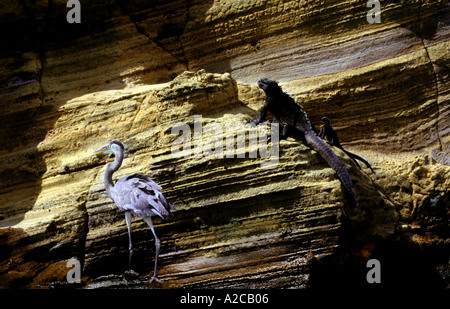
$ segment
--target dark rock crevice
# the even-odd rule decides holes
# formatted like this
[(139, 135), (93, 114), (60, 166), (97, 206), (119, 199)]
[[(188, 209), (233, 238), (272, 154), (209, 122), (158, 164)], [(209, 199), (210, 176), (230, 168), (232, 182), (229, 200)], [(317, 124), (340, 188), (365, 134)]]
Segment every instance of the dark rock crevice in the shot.
[(430, 68), (433, 74), (433, 80), (435, 92), (435, 104), (436, 108), (435, 127), (436, 135), (438, 146), (439, 151), (442, 151), (442, 143), (440, 135), (439, 123), (440, 119), (440, 110), (439, 101), (440, 95), (438, 78), (438, 74), (433, 60), (430, 55), (425, 38), (424, 33), (422, 16), (423, 6), (423, 0), (419, 0), (418, 12), (417, 14), (418, 30), (418, 34), (425, 52), (430, 64)]
[[(182, 14), (186, 16), (184, 21), (181, 26), (171, 27), (172, 24), (166, 24), (162, 25), (160, 29), (158, 29), (158, 37), (154, 38), (149, 34), (147, 29), (144, 26), (140, 25), (139, 21), (132, 10), (120, 0), (115, 0), (116, 3), (120, 8), (128, 17), (135, 27), (138, 32), (146, 37), (150, 41), (154, 44), (161, 48), (172, 57), (176, 60), (184, 64), (185, 70), (189, 70), (189, 62), (185, 55), (184, 49), (182, 44), (181, 37), (188, 22), (189, 16), (190, 0), (186, 0), (186, 11)], [(176, 39), (178, 42), (179, 47), (182, 58), (181, 58), (172, 50), (162, 43), (162, 40), (164, 40), (166, 35), (173, 36), (175, 35)]]

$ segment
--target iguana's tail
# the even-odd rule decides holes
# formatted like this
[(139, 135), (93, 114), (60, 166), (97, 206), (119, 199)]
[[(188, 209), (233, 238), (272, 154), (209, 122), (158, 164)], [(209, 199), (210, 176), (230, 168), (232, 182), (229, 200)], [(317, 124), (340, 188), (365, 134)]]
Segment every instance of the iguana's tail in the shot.
[[(349, 174), (347, 169), (341, 161), (327, 144), (312, 131), (305, 132), (305, 137), (307, 144), (320, 154), (325, 160), (336, 172), (338, 176), (346, 191), (349, 205), (352, 210), (356, 205), (356, 199), (352, 182)], [(349, 209), (343, 208), (348, 216)]]

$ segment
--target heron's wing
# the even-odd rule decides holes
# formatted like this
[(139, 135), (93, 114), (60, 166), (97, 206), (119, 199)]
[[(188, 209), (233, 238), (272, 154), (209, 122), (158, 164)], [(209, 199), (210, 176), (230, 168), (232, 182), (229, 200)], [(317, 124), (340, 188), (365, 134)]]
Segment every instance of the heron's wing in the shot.
[(165, 218), (170, 214), (170, 210), (175, 210), (174, 206), (167, 202), (167, 201), (161, 192), (161, 186), (154, 182), (149, 176), (140, 174), (134, 174), (132, 175), (123, 177), (117, 181), (114, 187), (115, 202), (119, 209), (123, 211), (131, 211), (135, 216), (144, 217), (155, 215)]

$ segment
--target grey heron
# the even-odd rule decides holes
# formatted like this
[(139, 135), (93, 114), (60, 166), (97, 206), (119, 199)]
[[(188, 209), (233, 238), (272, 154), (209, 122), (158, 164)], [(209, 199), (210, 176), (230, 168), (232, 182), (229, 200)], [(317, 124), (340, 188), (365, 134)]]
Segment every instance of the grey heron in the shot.
[(157, 278), (157, 264), (159, 253), (160, 241), (156, 235), (151, 218), (153, 216), (158, 216), (164, 219), (171, 215), (171, 210), (175, 210), (174, 206), (167, 202), (161, 191), (162, 188), (147, 175), (139, 174), (134, 174), (122, 177), (114, 184), (112, 176), (121, 166), (124, 156), (124, 146), (120, 141), (114, 140), (107, 145), (95, 151), (94, 153), (115, 153), (115, 158), (114, 162), (107, 164), (104, 176), (104, 182), (106, 191), (108, 195), (114, 202), (119, 209), (125, 213), (125, 217), (128, 229), (129, 243), (129, 262), (128, 269), (131, 270), (131, 260), (133, 251), (132, 247), (131, 232), (131, 220), (132, 216), (139, 217), (143, 219), (149, 226), (155, 238), (155, 256), (154, 273), (149, 282), (154, 280), (161, 283), (164, 282)]

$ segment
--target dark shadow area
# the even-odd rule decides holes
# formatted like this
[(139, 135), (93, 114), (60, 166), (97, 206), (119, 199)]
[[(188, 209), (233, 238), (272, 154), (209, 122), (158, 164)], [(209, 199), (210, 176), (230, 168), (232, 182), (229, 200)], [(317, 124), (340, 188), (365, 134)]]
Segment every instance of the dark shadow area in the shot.
[[(429, 290), (438, 291), (448, 288), (448, 278), (438, 270), (440, 266), (448, 267), (448, 246), (431, 246), (427, 248), (422, 248), (417, 244), (403, 240), (392, 240), (369, 240), (350, 243), (345, 244), (332, 255), (316, 262), (312, 267), (310, 284), (312, 289), (340, 290), (377, 289), (394, 291), (403, 290)], [(380, 283), (369, 283), (366, 276), (375, 266), (367, 266), (367, 260), (376, 259), (380, 264)], [(407, 235), (399, 238), (407, 239)], [(368, 275), (373, 277), (372, 272)]]
[[(189, 11), (192, 0), (178, 1), (136, 1), (116, 0), (123, 13), (129, 16), (130, 20), (134, 23), (138, 31), (160, 47), (166, 52), (176, 59), (179, 63), (184, 64), (186, 69), (189, 69), (188, 60), (184, 52), (183, 45), (181, 38), (184, 32), (186, 26), (189, 21)], [(169, 81), (176, 75), (175, 71), (173, 76), (166, 76)]]

